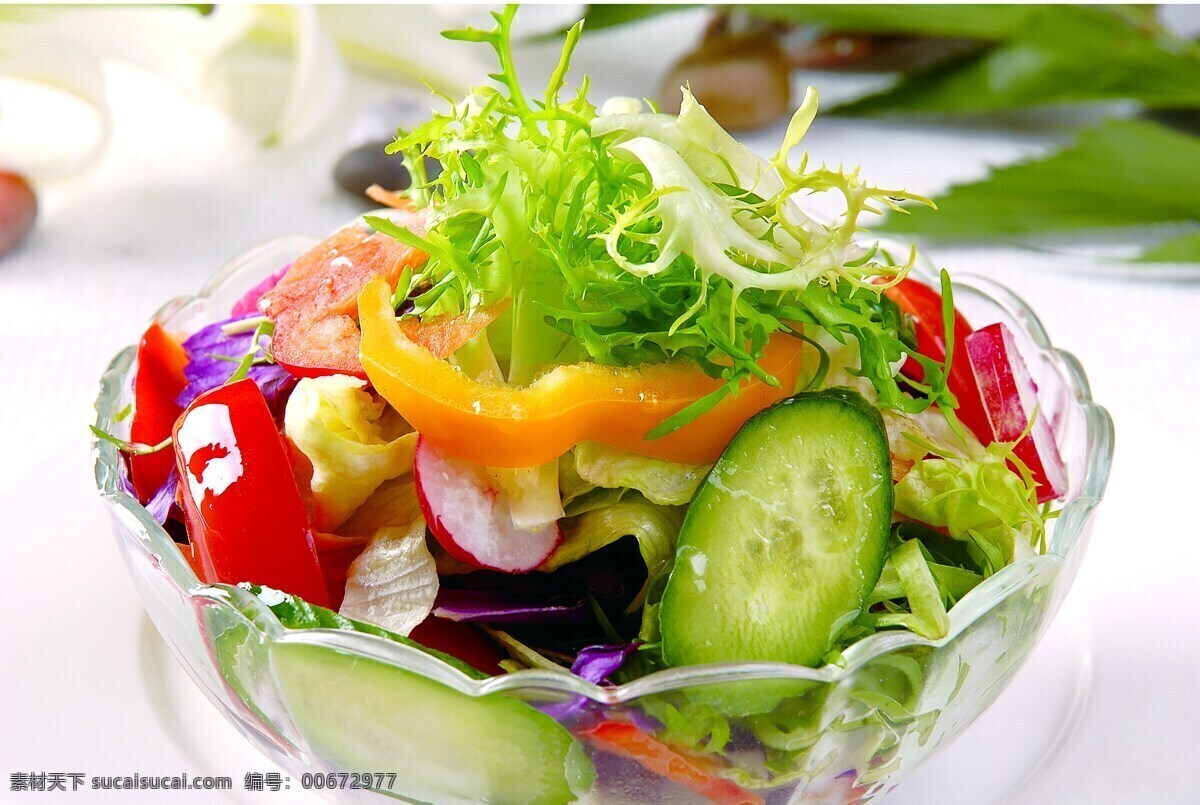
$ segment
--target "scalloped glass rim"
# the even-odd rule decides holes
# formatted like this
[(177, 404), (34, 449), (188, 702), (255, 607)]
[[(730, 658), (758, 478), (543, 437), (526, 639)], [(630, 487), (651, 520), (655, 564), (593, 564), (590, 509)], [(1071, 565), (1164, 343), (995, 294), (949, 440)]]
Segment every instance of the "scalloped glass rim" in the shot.
[[(837, 683), (877, 657), (907, 646), (942, 646), (963, 633), (972, 623), (1016, 591), (1048, 564), (1061, 563), (1083, 548), (1077, 542), (1107, 485), (1113, 449), (1113, 426), (1108, 412), (1092, 400), (1089, 384), (1080, 363), (1068, 352), (1053, 348), (1041, 322), (1027, 304), (1002, 285), (984, 277), (964, 272), (955, 276), (955, 289), (969, 288), (1004, 311), (1024, 328), (1024, 335), (1058, 371), (1071, 395), (1083, 411), (1086, 434), (1085, 474), (1077, 494), (1067, 499), (1053, 528), (1046, 554), (1018, 562), (982, 582), (950, 610), (950, 632), (940, 640), (929, 640), (909, 632), (881, 632), (853, 644), (844, 653), (844, 664), (812, 668), (782, 663), (751, 662), (714, 664), (665, 669), (616, 687), (600, 687), (565, 671), (527, 670), (477, 681), (419, 650), (368, 634), (326, 629), (295, 630), (284, 627), (267, 606), (249, 592), (233, 586), (202, 584), (165, 530), (124, 489), (119, 451), (110, 442), (94, 441), (96, 484), (114, 516), (141, 538), (152, 561), (189, 597), (233, 606), (274, 641), (325, 646), (402, 667), (472, 696), (527, 690), (583, 697), (609, 705), (703, 684), (752, 680), (803, 680)], [(259, 266), (270, 254), (282, 257), (280, 265), (317, 242), (312, 237), (289, 236), (272, 239), (240, 255), (218, 271), (195, 297), (175, 297), (160, 308), (154, 319), (161, 322), (186, 313), (251, 267)], [(135, 350), (131, 345), (117, 354), (103, 376), (96, 404), (98, 427), (113, 431), (134, 362)], [(936, 273), (927, 261), (914, 268), (915, 275), (936, 283)], [(261, 280), (261, 271), (248, 279)]]

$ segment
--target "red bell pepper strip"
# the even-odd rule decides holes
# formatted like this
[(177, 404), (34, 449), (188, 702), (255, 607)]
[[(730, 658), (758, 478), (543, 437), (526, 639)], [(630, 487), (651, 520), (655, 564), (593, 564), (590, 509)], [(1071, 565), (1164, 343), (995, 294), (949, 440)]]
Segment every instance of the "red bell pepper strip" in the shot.
[(365, 536), (355, 536), (351, 537), (315, 531), (313, 537), (326, 588), (328, 592), (331, 609), (339, 610), (343, 600), (350, 566), (365, 549), (369, 539)]
[[(934, 361), (944, 361), (946, 356), (946, 342), (941, 295), (930, 287), (907, 277), (897, 285), (885, 290), (884, 294), (912, 319), (916, 335), (918, 353)], [(955, 310), (954, 346), (947, 386), (958, 400), (957, 417), (985, 446), (992, 441), (991, 430), (983, 402), (976, 386), (974, 376), (965, 346), (965, 339), (974, 331), (964, 317)], [(902, 374), (919, 382), (924, 379), (923, 367), (910, 357), (901, 369)]]
[[(159, 444), (171, 436), (175, 424), (183, 409), (175, 402), (187, 382), (183, 371), (189, 360), (181, 345), (158, 324), (154, 323), (147, 329), (140, 342), (137, 354), (137, 371), (134, 381), (134, 409), (129, 441), (150, 445)], [(129, 457), (133, 485), (140, 501), (146, 503), (163, 486), (174, 463), (174, 457), (169, 450), (164, 449), (157, 452)]]
[(329, 599), (307, 518), (283, 442), (269, 408), (256, 384), (249, 379), (211, 389), (193, 401), (174, 428), (174, 451), (181, 480), (180, 496), (201, 579), (209, 583), (251, 582), (278, 589), (327, 608)]
[(479, 670), (493, 676), (505, 673), (499, 664), (503, 657), (496, 647), (476, 629), (468, 624), (451, 621), (433, 616), (429, 616), (412, 630), (409, 637), (425, 646), (453, 656)]
[(764, 801), (760, 796), (710, 772), (703, 761), (684, 757), (632, 724), (620, 721), (606, 720), (578, 732), (581, 737), (601, 749), (634, 760), (645, 768), (682, 786), (716, 803), (727, 805), (761, 805)]
[(987, 414), (992, 440), (1003, 442), (1017, 442), (1013, 454), (1027, 466), (1038, 485), (1038, 501), (1043, 502), (1055, 499), (1066, 491), (1065, 471), (1046, 412), (1039, 409), (1031, 428), (1029, 422), (1038, 403), (1037, 389), (1007, 327), (998, 322), (973, 333), (965, 339), (963, 347), (972, 367), (975, 381)]

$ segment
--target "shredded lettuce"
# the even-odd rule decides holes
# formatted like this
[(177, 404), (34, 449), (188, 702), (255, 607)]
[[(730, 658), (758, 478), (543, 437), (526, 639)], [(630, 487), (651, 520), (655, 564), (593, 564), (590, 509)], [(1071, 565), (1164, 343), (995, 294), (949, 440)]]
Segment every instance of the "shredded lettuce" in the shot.
[(689, 503), (712, 465), (681, 464), (645, 456), (594, 442), (582, 442), (573, 450), (575, 470), (579, 478), (594, 486), (615, 489), (625, 488), (637, 490), (651, 502), (663, 505), (685, 505)]
[(422, 517), (418, 495), (411, 471), (384, 482), (354, 512), (338, 529), (338, 533), (347, 536), (361, 536), (370, 537), (383, 528), (405, 528)]
[(816, 744), (827, 728), (821, 719), (829, 693), (829, 686), (816, 686), (806, 694), (790, 698), (782, 703), (769, 713), (751, 716), (747, 719), (748, 725), (756, 737), (770, 750), (781, 753), (795, 753), (807, 750)]
[(353, 377), (335, 375), (301, 380), (288, 400), (284, 417), (285, 434), (313, 465), (312, 492), (317, 505), (313, 524), (320, 531), (335, 531), (385, 481), (411, 471), (416, 437), (393, 410), (364, 390), (365, 382)]
[[(1037, 505), (1036, 486), (1030, 473), (1012, 454), (1012, 443), (994, 443), (971, 455), (942, 448), (910, 435), (910, 439), (929, 455), (914, 464), (912, 468), (895, 486), (895, 506), (899, 514), (936, 528), (944, 528), (952, 538), (966, 542), (984, 577), (990, 576), (1006, 565), (1037, 554), (1044, 542), (1046, 517)], [(1010, 462), (1016, 465), (1018, 472), (1009, 469)]]
[(552, 462), (539, 467), (523, 468), (489, 468), (488, 472), (508, 498), (513, 523), (516, 527), (526, 532), (537, 532), (564, 516), (563, 503), (560, 495), (558, 462)]
[(938, 583), (929, 564), (922, 553), (920, 543), (914, 540), (903, 543), (888, 556), (884, 569), (868, 604), (887, 602), (894, 598), (906, 598), (908, 606), (906, 610), (890, 606), (883, 612), (868, 612), (861, 615), (858, 622), (876, 628), (897, 626), (906, 628), (921, 636), (932, 639), (944, 637), (949, 632), (949, 617)]
[(926, 445), (933, 444), (941, 453), (960, 454), (978, 459), (984, 455), (985, 450), (973, 433), (964, 428), (961, 433), (955, 433), (945, 416), (937, 409), (928, 409), (922, 412), (911, 414), (893, 410), (882, 411), (889, 443), (889, 449), (893, 458), (914, 462), (922, 461), (929, 453)]
[(685, 696), (681, 696), (672, 701), (662, 698), (648, 697), (642, 705), (645, 712), (662, 723), (662, 729), (656, 734), (658, 739), (673, 746), (683, 747), (696, 754), (719, 754), (724, 751), (733, 736), (729, 718), (710, 704), (696, 701)]
[[(586, 500), (597, 487), (583, 479), (576, 470), (573, 449), (560, 457), (558, 464), (558, 482), (560, 493), (560, 498), (566, 516), (574, 516), (587, 510)], [(619, 491), (617, 497), (613, 499), (619, 499)]]
[[(633, 536), (638, 542), (640, 552), (647, 569), (647, 585), (657, 576), (669, 568), (675, 552), (675, 546), (683, 516), (682, 508), (656, 505), (634, 492), (629, 492), (620, 501), (607, 506), (591, 510), (564, 522), (564, 540), (540, 570), (551, 571), (582, 558), (626, 536)], [(634, 600), (631, 609), (641, 606), (645, 589)]]
[(386, 527), (379, 529), (349, 568), (344, 598), (339, 611), (341, 615), (375, 625), (406, 636), (431, 613), (439, 588), (439, 578), (435, 563), (426, 545), (425, 521), (419, 518), (406, 528)]

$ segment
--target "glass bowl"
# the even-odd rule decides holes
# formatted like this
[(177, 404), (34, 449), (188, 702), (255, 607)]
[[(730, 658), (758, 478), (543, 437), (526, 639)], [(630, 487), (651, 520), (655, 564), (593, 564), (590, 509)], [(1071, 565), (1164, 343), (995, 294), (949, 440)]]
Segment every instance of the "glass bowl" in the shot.
[[(738, 663), (668, 669), (617, 687), (600, 687), (563, 671), (528, 670), (478, 681), (416, 649), (367, 634), (329, 629), (286, 629), (261, 599), (238, 587), (202, 584), (168, 535), (129, 494), (123, 459), (112, 444), (96, 443), (95, 475), (131, 576), (157, 629), (198, 686), (241, 732), (306, 788), (321, 788), (338, 801), (377, 800), (378, 792), (425, 802), (690, 802), (695, 801), (864, 802), (890, 789), (929, 756), (952, 741), (998, 697), (1032, 652), (1075, 578), (1109, 474), (1114, 439), (1110, 416), (1092, 400), (1086, 377), (1074, 357), (1052, 347), (1035, 314), (1011, 292), (986, 278), (965, 274), (956, 277), (956, 303), (976, 326), (1002, 320), (1013, 330), (1040, 391), (1041, 415), (1049, 417), (1067, 468), (1069, 493), (1049, 536), (1047, 553), (1007, 567), (978, 585), (951, 610), (948, 636), (934, 642), (908, 632), (880, 632), (849, 647), (842, 665), (813, 668), (774, 663)], [(169, 329), (188, 331), (223, 317), (245, 290), (316, 243), (310, 238), (286, 236), (253, 249), (223, 268), (197, 296), (169, 301), (155, 318)], [(675, 769), (690, 785), (669, 781), (613, 750), (596, 724), (634, 724), (689, 758)], [(97, 427), (118, 433), (117, 413), (129, 402), (135, 352), (131, 346), (117, 355), (103, 377), (97, 404)], [(937, 282), (930, 266), (920, 266), (916, 275)]]

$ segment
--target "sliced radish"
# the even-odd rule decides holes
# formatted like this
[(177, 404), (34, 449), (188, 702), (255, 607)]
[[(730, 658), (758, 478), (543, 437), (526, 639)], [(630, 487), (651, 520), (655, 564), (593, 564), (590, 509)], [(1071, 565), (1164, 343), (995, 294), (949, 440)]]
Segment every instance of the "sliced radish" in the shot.
[(531, 531), (519, 529), (513, 520), (510, 500), (484, 468), (446, 454), (422, 437), (418, 441), (415, 453), (414, 471), (421, 508), (431, 531), (440, 545), (455, 558), (475, 566), (510, 573), (521, 573), (534, 570), (547, 560), (561, 541), (563, 535), (556, 521)]
[[(1004, 324), (997, 323), (971, 333), (965, 340), (965, 346), (995, 441), (1013, 442), (1023, 434), (1038, 403), (1037, 388), (1017, 348), (1012, 334)], [(1055, 442), (1048, 413), (1039, 409), (1037, 418), (1029, 435), (1018, 444), (1014, 451), (1015, 456), (1026, 464), (1039, 486), (1038, 501), (1043, 502), (1062, 496), (1066, 489), (1066, 472)]]

